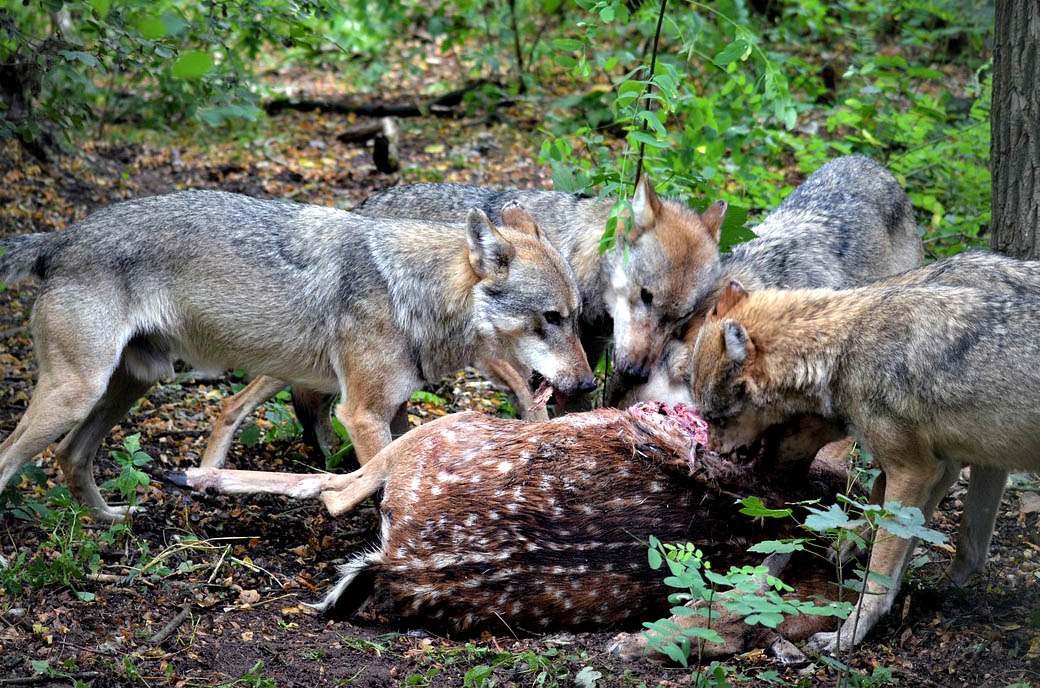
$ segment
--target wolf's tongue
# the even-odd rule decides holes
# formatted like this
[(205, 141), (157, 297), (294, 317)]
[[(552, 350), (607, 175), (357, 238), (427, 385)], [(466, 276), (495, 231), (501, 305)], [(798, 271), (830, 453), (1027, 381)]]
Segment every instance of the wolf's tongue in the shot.
[(533, 398), (533, 403), (532, 408), (536, 409), (544, 407), (555, 392), (554, 388), (546, 381), (543, 380), (535, 392)]

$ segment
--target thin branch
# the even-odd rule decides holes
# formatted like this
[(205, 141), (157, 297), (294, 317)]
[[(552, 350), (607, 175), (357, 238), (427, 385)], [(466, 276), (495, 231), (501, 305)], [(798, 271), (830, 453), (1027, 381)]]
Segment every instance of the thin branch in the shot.
[[(667, 0), (661, 0), (661, 5), (654, 38), (652, 55), (649, 75), (644, 95), (648, 95), (651, 90), (655, 71), (658, 48), (665, 12)], [(645, 150), (645, 142), (640, 141), (639, 155), (635, 177), (633, 186), (637, 185), (641, 177), (643, 166)], [(644, 117), (641, 128), (641, 132), (646, 132), (647, 121)], [(648, 107), (652, 107), (652, 103), (648, 103)]]
[(7, 678), (0, 678), (0, 685), (26, 685), (49, 684), (57, 683), (65, 681), (85, 681), (99, 678), (102, 676), (101, 672), (95, 671), (68, 673), (58, 673), (53, 675), (47, 674), (42, 674), (34, 676)]
[(519, 34), (516, 13), (516, 0), (508, 0), (510, 11), (510, 19), (513, 38), (515, 58), (517, 63), (517, 76), (521, 90), (523, 90), (524, 60), (519, 40)]

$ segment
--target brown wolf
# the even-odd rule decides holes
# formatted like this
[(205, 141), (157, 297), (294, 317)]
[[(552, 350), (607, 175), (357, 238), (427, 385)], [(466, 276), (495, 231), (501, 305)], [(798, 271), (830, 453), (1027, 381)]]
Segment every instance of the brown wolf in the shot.
[(42, 281), (31, 319), (40, 377), (28, 408), (13, 433), (0, 444), (0, 491), (25, 462), (64, 436), (55, 453), (73, 494), (103, 519), (119, 520), (126, 510), (107, 505), (92, 477), (92, 461), (99, 441), (154, 381), (171, 373), (178, 357), (217, 370), (237, 366), (327, 393), (342, 393), (336, 414), (349, 431), (363, 462), (391, 441), (390, 424), (419, 384), (485, 358), (506, 359), (516, 370), (537, 371), (558, 389), (582, 393), (596, 384), (575, 331), (582, 304), (570, 268), (528, 214), (515, 203), (501, 209), (501, 227), (493, 226), (481, 210), (472, 210), (461, 225), (362, 216), (330, 208), (263, 200), (223, 192), (193, 191), (120, 203), (99, 211), (63, 232), (27, 235), (0, 242), (0, 281), (36, 274)]
[[(749, 293), (736, 281), (727, 288), (699, 334), (693, 355), (692, 393), (710, 428), (709, 447), (724, 452), (756, 442), (766, 428), (802, 414), (817, 415), (850, 432), (871, 451), (885, 474), (883, 499), (919, 508), (928, 519), (964, 463), (991, 469), (1040, 468), (1040, 444), (1034, 431), (1040, 418), (1040, 405), (1030, 391), (1040, 388), (1040, 370), (1035, 365), (1040, 324), (1040, 293), (1037, 264), (992, 256), (951, 258), (892, 280), (898, 283), (845, 290), (762, 290)], [(858, 615), (846, 620), (838, 634), (818, 634), (812, 644), (828, 651), (857, 644), (890, 608), (911, 550), (909, 541), (892, 536), (875, 543), (868, 568), (896, 581), (889, 589), (872, 580)], [(978, 530), (992, 519), (966, 514)], [(927, 283), (933, 274), (942, 280), (966, 286)], [(975, 532), (976, 546), (990, 535)], [(990, 499), (998, 489), (983, 490)]]

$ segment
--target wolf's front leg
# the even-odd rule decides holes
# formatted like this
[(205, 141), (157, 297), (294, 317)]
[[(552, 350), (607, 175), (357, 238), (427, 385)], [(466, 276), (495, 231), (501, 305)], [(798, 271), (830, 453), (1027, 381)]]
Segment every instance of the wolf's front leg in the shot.
[[(868, 566), (869, 571), (885, 577), (891, 585), (886, 585), (869, 577), (866, 588), (849, 618), (844, 621), (837, 632), (818, 633), (810, 639), (809, 646), (816, 650), (832, 654), (840, 648), (847, 649), (859, 644), (876, 624), (891, 608), (899, 589), (900, 581), (913, 550), (915, 541), (897, 537), (881, 529), (875, 533), (875, 540)], [(938, 460), (928, 449), (914, 453), (896, 449), (896, 455), (903, 454), (899, 462), (884, 461), (880, 452), (876, 453), (885, 473), (884, 503), (898, 501), (903, 506), (914, 506), (920, 509), (927, 522), (934, 512), (940, 500), (959, 473), (959, 465)]]
[(216, 420), (200, 466), (204, 468), (222, 468), (238, 428), (247, 416), (285, 387), (287, 383), (275, 378), (261, 375), (254, 378), (243, 390), (223, 400), (221, 413)]
[(361, 467), (393, 440), (391, 424), (395, 417), (414, 391), (422, 382), (413, 364), (404, 353), (392, 351), (383, 354), (365, 351), (355, 355), (353, 360), (344, 361), (340, 368), (344, 371), (340, 379), (341, 401), (335, 408), (336, 417), (345, 427), (355, 448), (357, 458)]

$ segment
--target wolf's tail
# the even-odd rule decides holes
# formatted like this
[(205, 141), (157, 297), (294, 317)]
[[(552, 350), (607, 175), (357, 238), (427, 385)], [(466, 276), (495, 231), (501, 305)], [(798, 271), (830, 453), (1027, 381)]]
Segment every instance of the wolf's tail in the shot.
[(14, 282), (32, 275), (43, 277), (46, 269), (47, 259), (52, 251), (57, 235), (53, 233), (36, 233), (0, 240), (0, 282)]

